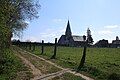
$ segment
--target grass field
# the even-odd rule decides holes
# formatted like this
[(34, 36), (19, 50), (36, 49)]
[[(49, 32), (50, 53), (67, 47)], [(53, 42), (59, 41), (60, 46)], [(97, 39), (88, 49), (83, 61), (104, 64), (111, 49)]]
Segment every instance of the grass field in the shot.
[[(114, 80), (116, 78), (117, 80), (120, 79), (120, 49), (118, 48), (88, 48), (87, 51), (86, 62), (84, 68), (83, 67), (80, 73), (82, 73), (86, 75), (94, 78), (98, 80), (99, 79), (101, 79), (106, 80), (104, 79)], [(76, 70), (80, 62), (80, 60), (82, 56), (82, 54), (83, 48), (69, 47), (58, 47), (57, 49), (57, 53), (56, 60), (51, 60), (52, 61), (56, 63), (61, 66), (68, 68), (72, 68), (72, 69)], [(45, 58), (50, 60), (51, 59), (50, 58), (53, 54), (54, 49), (53, 46), (48, 46), (44, 47), (44, 53), (43, 55), (39, 55), (41, 54), (41, 47), (36, 47), (36, 50), (31, 53), (33, 53), (39, 56), (41, 56)]]
[[(48, 74), (50, 74), (58, 72), (62, 70), (62, 69), (59, 68), (41, 59), (35, 56), (31, 55), (32, 54), (23, 50), (18, 47), (15, 47), (15, 50), (20, 52), (17, 53), (19, 54), (31, 62), (35, 67), (41, 71), (42, 75), (41, 76), (46, 74), (48, 77)], [(48, 80), (86, 80), (84, 79), (79, 76), (77, 76), (71, 73), (66, 72), (66, 73), (63, 74), (55, 77), (51, 79)]]
[(59, 76), (55, 77), (52, 79), (49, 80), (86, 80), (81, 78), (81, 77), (73, 75), (74, 74), (68, 73), (64, 73), (66, 74), (63, 74)]
[(0, 80), (28, 80), (32, 77), (34, 76), (32, 74), (29, 70), (22, 62), (18, 57), (16, 57), (12, 49), (6, 49), (5, 53), (4, 54), (4, 60), (1, 64), (0, 62)]
[[(47, 74), (54, 73), (61, 70), (61, 69), (58, 68), (46, 62), (45, 61), (38, 58), (26, 52), (24, 52), (24, 50), (18, 48), (14, 48), (18, 51), (20, 51), (19, 54), (31, 62), (36, 68), (40, 70), (42, 74)], [(27, 53), (27, 54), (26, 55), (26, 53)]]

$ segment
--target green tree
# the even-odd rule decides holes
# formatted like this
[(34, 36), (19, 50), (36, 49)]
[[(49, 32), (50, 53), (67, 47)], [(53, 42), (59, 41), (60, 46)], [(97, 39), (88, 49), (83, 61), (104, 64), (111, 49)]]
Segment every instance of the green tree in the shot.
[[(27, 24), (28, 25), (25, 21), (27, 20), (31, 20), (38, 17), (37, 14), (38, 14), (37, 10), (40, 6), (38, 2), (35, 0), (0, 0), (0, 63), (1, 64), (4, 65), (3, 62), (6, 62), (4, 61), (5, 59), (5, 55), (7, 48), (9, 48), (10, 47), (11, 39), (13, 33), (16, 34), (17, 34), (22, 31), (26, 28), (27, 28)], [(0, 69), (2, 68), (1, 65), (0, 65)]]
[(38, 17), (37, 14), (38, 14), (37, 10), (40, 6), (36, 0), (0, 0), (1, 4), (0, 5), (0, 13), (1, 11), (0, 16), (0, 35), (1, 33), (0, 38), (1, 38), (0, 40), (2, 39), (4, 42), (3, 38), (4, 39), (3, 37), (6, 37), (5, 41), (10, 42), (10, 41), (12, 34), (12, 33), (17, 34), (22, 31), (26, 28), (28, 24), (24, 21), (29, 20), (31, 20)]

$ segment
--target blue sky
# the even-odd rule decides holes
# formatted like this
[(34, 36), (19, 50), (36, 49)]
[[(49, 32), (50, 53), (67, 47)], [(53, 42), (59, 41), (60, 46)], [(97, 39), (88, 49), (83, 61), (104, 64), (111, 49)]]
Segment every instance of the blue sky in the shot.
[(41, 8), (39, 11), (39, 18), (31, 21), (29, 23), (29, 27), (25, 30), (24, 31), (22, 37), (20, 37), (20, 40), (24, 41), (28, 40), (41, 42), (41, 40), (45, 40), (45, 42), (54, 42), (54, 38), (56, 38), (57, 36), (58, 40), (62, 34), (64, 34), (67, 24), (68, 19), (69, 19), (73, 35), (86, 35), (86, 31), (88, 27), (90, 28), (94, 42), (97, 42), (98, 40), (105, 39), (109, 40), (110, 43), (116, 36), (119, 36), (120, 38), (120, 0), (39, 0), (40, 2)]

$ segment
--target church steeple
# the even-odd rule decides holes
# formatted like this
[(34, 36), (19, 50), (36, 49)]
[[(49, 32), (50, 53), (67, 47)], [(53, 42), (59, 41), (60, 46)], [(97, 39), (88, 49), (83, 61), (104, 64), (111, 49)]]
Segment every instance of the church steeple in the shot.
[(65, 35), (68, 37), (72, 36), (72, 34), (70, 26), (69, 19), (68, 21), (66, 30)]
[(92, 37), (90, 29), (88, 27), (87, 32), (87, 40), (89, 44), (92, 44), (94, 42)]
[(89, 28), (87, 30), (87, 37), (91, 36), (91, 32)]

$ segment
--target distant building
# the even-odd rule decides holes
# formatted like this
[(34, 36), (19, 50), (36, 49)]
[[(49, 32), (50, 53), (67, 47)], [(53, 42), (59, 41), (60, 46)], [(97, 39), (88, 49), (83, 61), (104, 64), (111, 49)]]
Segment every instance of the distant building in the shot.
[(118, 47), (120, 48), (120, 41), (118, 36), (116, 36), (116, 40), (113, 40), (111, 44), (111, 47), (119, 48)]
[(88, 27), (87, 32), (87, 40), (89, 45), (92, 45), (94, 41), (93, 40), (90, 29)]
[[(91, 36), (91, 32), (88, 27), (87, 33), (87, 37), (85, 35), (81, 36), (73, 35), (72, 34), (69, 21), (68, 19), (67, 27), (65, 33), (65, 35), (62, 35), (58, 41), (58, 44), (72, 46), (84, 46), (84, 44), (87, 38), (90, 38), (89, 39), (89, 43), (92, 43), (93, 41), (93, 40)], [(90, 41), (91, 39), (92, 41)]]
[(100, 40), (93, 46), (98, 47), (109, 47), (109, 43), (108, 40), (102, 39), (104, 40)]

